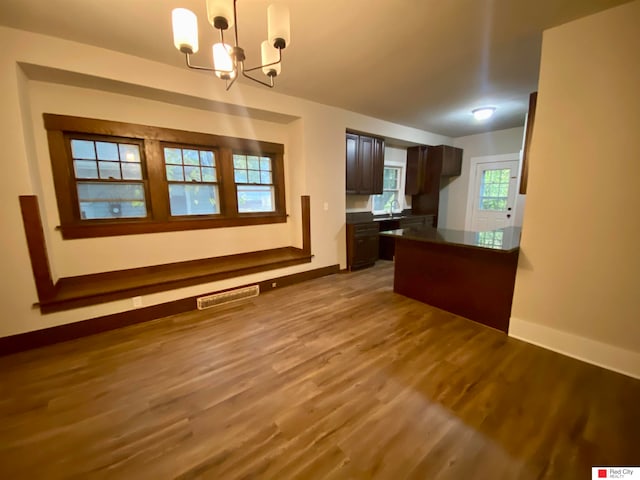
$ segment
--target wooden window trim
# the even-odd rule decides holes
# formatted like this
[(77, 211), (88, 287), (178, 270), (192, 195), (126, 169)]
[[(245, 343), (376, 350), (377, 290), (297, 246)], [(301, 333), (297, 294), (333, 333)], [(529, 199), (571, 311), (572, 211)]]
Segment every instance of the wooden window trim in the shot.
[(160, 142), (160, 148), (162, 152), (167, 148), (192, 149), (200, 151), (206, 150), (214, 152), (214, 167), (216, 171), (216, 178), (215, 182), (197, 182), (197, 184), (204, 185), (215, 185), (218, 190), (218, 200), (220, 203), (220, 212), (207, 215), (172, 215), (170, 212), (170, 197), (168, 188), (170, 184), (190, 184), (186, 181), (171, 181), (167, 178), (166, 171), (166, 162), (163, 153), (162, 157), (163, 173), (161, 181), (157, 183), (163, 184), (162, 189), (165, 194), (169, 212), (167, 216), (172, 221), (181, 219), (186, 220), (218, 219), (225, 216), (223, 199), (224, 197), (224, 185), (220, 180), (221, 177), (220, 153), (219, 149), (215, 147), (209, 147), (205, 148), (200, 145), (189, 145), (167, 142)]
[[(94, 179), (76, 178), (74, 173), (75, 169), (73, 156), (70, 145), (70, 139), (86, 140), (94, 142), (99, 142), (104, 141), (121, 144), (125, 143), (137, 145), (140, 152), (141, 158), (142, 180), (127, 180), (125, 179), (117, 180), (118, 183), (138, 183), (142, 184), (144, 191), (147, 214), (145, 217), (137, 217), (130, 220), (137, 221), (151, 220), (150, 197), (150, 188), (146, 165), (144, 142), (140, 140), (114, 136), (104, 136), (76, 133), (64, 133), (63, 136), (70, 178), (71, 187), (67, 194), (71, 195), (72, 213), (74, 220), (81, 217), (80, 212), (77, 184), (78, 182), (89, 183), (107, 183), (108, 181), (100, 178)], [(102, 222), (106, 219), (94, 220), (97, 222)], [(92, 222), (92, 220), (82, 220), (82, 222)], [(123, 222), (120, 219), (113, 222)], [(97, 157), (95, 162), (99, 163)]]
[[(55, 189), (61, 224), (59, 228), (64, 239), (98, 237), (254, 225), (286, 222), (286, 200), (284, 180), (284, 148), (283, 144), (135, 124), (44, 113), (43, 117), (48, 139)], [(74, 194), (76, 188), (71, 157), (67, 139), (79, 137), (116, 137), (123, 140), (136, 140), (141, 141), (146, 187), (148, 218), (134, 219), (120, 219), (80, 220), (77, 199)], [(216, 150), (217, 183), (221, 203), (220, 214), (191, 217), (172, 217), (170, 213), (169, 200), (163, 152), (164, 145)], [(238, 213), (237, 195), (233, 174), (233, 153), (269, 156), (272, 160), (276, 207), (274, 212)]]
[[(259, 185), (268, 185), (274, 187), (274, 196), (277, 209), (273, 212), (251, 212), (237, 213), (241, 218), (249, 218), (258, 217), (266, 215), (279, 215), (283, 213), (277, 208), (281, 205), (285, 205), (284, 177), (283, 158), (282, 153), (267, 154), (267, 153), (261, 156), (269, 157), (271, 161), (272, 184), (256, 184)], [(231, 171), (233, 180), (234, 190), (233, 194), (237, 212), (237, 185), (252, 185), (248, 183), (235, 183), (234, 168), (232, 159), (233, 155), (231, 155)], [(255, 154), (249, 151), (239, 151), (237, 150), (232, 153), (246, 156)]]

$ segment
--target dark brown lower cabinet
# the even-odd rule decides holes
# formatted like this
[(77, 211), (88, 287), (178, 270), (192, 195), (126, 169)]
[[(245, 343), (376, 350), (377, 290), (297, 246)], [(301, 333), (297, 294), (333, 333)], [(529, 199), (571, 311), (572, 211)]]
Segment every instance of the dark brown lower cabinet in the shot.
[[(420, 228), (424, 226), (434, 226), (434, 215), (428, 215), (426, 216), (412, 216), (394, 219), (387, 219), (379, 221), (380, 226), (378, 230), (383, 231), (398, 229), (410, 228), (413, 227)], [(391, 237), (386, 237), (382, 236), (379, 240), (379, 258), (386, 260), (393, 260), (395, 253), (395, 239)]]
[(350, 270), (372, 266), (378, 258), (379, 239), (378, 230), (378, 223), (374, 222), (366, 222), (368, 223), (347, 224), (347, 268)]

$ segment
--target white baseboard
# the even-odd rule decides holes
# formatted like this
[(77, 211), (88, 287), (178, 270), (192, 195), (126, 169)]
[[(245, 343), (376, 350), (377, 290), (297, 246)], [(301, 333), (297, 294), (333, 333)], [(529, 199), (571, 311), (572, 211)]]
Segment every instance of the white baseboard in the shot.
[(511, 316), (508, 335), (512, 337), (607, 369), (632, 377), (640, 379), (640, 353), (628, 350), (535, 323), (512, 317)]

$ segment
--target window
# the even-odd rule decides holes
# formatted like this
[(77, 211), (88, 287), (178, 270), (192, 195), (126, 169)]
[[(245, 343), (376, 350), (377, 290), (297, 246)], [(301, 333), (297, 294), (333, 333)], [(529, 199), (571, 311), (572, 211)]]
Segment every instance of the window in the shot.
[(239, 213), (260, 212), (272, 212), (275, 208), (274, 191), (271, 158), (247, 155), (233, 154), (234, 176), (234, 180), (236, 185), (238, 208)]
[(484, 170), (481, 182), (480, 195), (480, 209), (485, 210), (506, 211), (508, 200), (510, 176), (511, 169), (494, 169), (492, 170)]
[(401, 193), (403, 189), (402, 182), (404, 168), (400, 165), (385, 165), (383, 173), (383, 193), (378, 195), (373, 195), (373, 213), (383, 213), (398, 212), (403, 209), (404, 194)]
[(139, 144), (83, 138), (74, 138), (70, 140), (71, 155), (73, 163), (73, 173), (75, 180), (77, 201), (81, 219), (85, 220), (98, 219), (143, 218), (147, 217), (147, 206), (140, 148)]
[(78, 238), (286, 222), (283, 157), (284, 145), (265, 142), (101, 120), (44, 114), (63, 238)]
[(164, 158), (170, 205), (171, 216), (190, 215), (210, 215), (220, 213), (215, 160), (215, 152), (210, 150), (201, 150), (193, 148), (164, 147)]

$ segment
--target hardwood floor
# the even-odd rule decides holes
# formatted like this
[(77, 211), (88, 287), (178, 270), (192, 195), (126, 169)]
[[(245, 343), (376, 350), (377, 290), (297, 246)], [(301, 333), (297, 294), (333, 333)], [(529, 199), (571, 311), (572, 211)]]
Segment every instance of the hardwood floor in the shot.
[(392, 293), (392, 263), (379, 261), (375, 268), (321, 278), (265, 294), (246, 303), (179, 315), (0, 359), (0, 479), (155, 479), (306, 479), (319, 478), (342, 479), (587, 479), (592, 465), (639, 465), (640, 457), (640, 382), (512, 339), (499, 332)]

